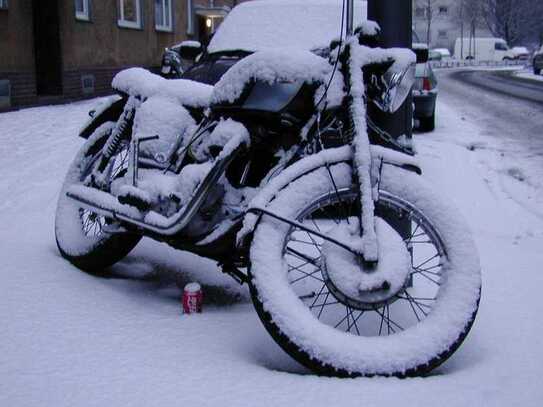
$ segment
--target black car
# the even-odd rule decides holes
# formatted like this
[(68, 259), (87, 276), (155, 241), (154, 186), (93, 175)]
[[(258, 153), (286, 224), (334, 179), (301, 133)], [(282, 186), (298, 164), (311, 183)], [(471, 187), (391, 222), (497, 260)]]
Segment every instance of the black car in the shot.
[(539, 75), (542, 73), (543, 69), (543, 45), (540, 50), (534, 54), (533, 61), (533, 67), (534, 73), (535, 75)]

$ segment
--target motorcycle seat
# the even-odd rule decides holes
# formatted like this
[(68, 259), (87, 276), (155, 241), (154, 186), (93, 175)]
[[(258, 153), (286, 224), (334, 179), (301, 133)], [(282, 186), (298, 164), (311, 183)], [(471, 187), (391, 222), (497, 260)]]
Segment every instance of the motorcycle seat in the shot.
[(213, 89), (213, 86), (186, 79), (176, 79), (170, 80), (162, 77), (142, 68), (129, 68), (118, 73), (114, 78), (112, 82), (112, 86), (116, 91), (133, 96), (139, 96), (146, 99), (155, 96), (162, 96), (175, 99), (184, 106), (192, 108), (200, 108), (209, 106)]

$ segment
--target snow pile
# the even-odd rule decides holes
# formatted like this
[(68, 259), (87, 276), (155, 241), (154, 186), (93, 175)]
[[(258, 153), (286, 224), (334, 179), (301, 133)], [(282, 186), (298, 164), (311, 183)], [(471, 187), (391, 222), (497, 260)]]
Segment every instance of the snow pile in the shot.
[[(185, 138), (195, 130), (196, 124), (189, 112), (175, 99), (158, 94), (149, 98), (143, 102), (137, 110), (135, 115), (134, 124), (133, 135), (139, 138), (150, 137), (158, 135), (160, 139), (143, 142), (140, 146), (140, 151), (142, 156), (148, 156), (153, 158), (162, 158), (166, 157), (168, 152), (176, 142), (178, 138)], [(158, 157), (158, 153), (163, 156)]]
[[(240, 4), (233, 9), (219, 28), (209, 45), (208, 50), (211, 53), (232, 50), (256, 51), (274, 49), (295, 49), (310, 50), (328, 47), (331, 41), (340, 36), (342, 9), (342, 0), (268, 0), (266, 1), (253, 1)], [(362, 23), (366, 18), (366, 11), (367, 7), (365, 1), (355, 1), (355, 27)]]
[(243, 144), (249, 147), (250, 143), (249, 133), (247, 130), (242, 124), (231, 119), (221, 120), (215, 128), (210, 134), (199, 139), (201, 140), (191, 147), (191, 153), (197, 161), (202, 161), (212, 159), (212, 148), (221, 148), (219, 158), (223, 158), (232, 153), (234, 149)]
[(267, 51), (257, 52), (245, 58), (236, 64), (225, 73), (219, 82), (215, 85), (212, 96), (212, 103), (233, 102), (240, 96), (249, 82), (253, 80), (259, 80), (271, 84), (284, 81), (289, 83), (298, 82), (312, 83), (317, 82), (324, 82), (329, 77), (331, 70), (330, 64), (324, 59), (308, 51), (292, 50), (269, 50)]
[(195, 48), (199, 49), (203, 47), (199, 41), (187, 40), (186, 40), (176, 45), (175, 47), (180, 47)]
[(355, 32), (359, 32), (365, 36), (374, 36), (379, 34), (381, 30), (379, 24), (374, 21), (369, 20), (365, 20), (359, 22), (355, 24), (356, 27)]
[(183, 79), (167, 80), (144, 69), (140, 68), (131, 68), (119, 72), (114, 78), (111, 86), (115, 89), (131, 95), (139, 95), (148, 98), (157, 95), (176, 99), (180, 104), (191, 107), (208, 107), (210, 98), (213, 87), (208, 85), (193, 81)]

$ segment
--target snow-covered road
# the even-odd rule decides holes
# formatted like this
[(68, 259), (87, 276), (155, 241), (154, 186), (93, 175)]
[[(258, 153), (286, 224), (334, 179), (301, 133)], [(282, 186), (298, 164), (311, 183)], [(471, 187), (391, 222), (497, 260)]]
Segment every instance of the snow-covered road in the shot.
[[(83, 141), (74, 136), (92, 102), (24, 110), (0, 115), (0, 254), (2, 259), (0, 290), (0, 406), (160, 406), (175, 405), (230, 406), (367, 406), (400, 404), (406, 406), (540, 406), (543, 400), (543, 296), (543, 216), (541, 183), (524, 174), (539, 174), (543, 167), (541, 155), (531, 154), (529, 147), (506, 141), (457, 107), (457, 99), (442, 93), (439, 102), (439, 124), (435, 133), (415, 136), (426, 177), (457, 204), (472, 226), (481, 255), (484, 281), (481, 307), (474, 329), (460, 350), (430, 377), (404, 380), (379, 378), (346, 380), (315, 377), (294, 362), (269, 338), (248, 301), (247, 292), (218, 272), (212, 262), (145, 240), (115, 269), (125, 278), (101, 279), (82, 274), (59, 256), (54, 242), (53, 223), (57, 194), (68, 164)], [(177, 285), (192, 280), (203, 282), (207, 300), (204, 314), (193, 316), (182, 316)]]

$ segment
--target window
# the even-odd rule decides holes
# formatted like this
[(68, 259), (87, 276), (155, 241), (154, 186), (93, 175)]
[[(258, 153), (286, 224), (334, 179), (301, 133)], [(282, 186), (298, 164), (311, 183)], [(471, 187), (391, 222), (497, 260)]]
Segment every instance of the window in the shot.
[(447, 15), (448, 13), (448, 7), (446, 6), (439, 6), (439, 15)]
[(424, 18), (425, 14), (425, 8), (423, 7), (417, 7), (415, 11), (415, 16), (418, 18)]
[(75, 15), (76, 19), (81, 20), (89, 21), (90, 19), (89, 4), (89, 0), (75, 0)]
[(0, 0), (0, 9), (8, 9), (8, 0)]
[(193, 1), (191, 0), (187, 0), (187, 34), (191, 35), (194, 34), (194, 22), (193, 17), (194, 19)]
[(448, 32), (445, 30), (439, 30), (438, 33), (438, 38), (441, 39), (447, 39), (448, 37)]
[(163, 31), (172, 31), (172, 13), (171, 0), (155, 0), (155, 26), (156, 30)]
[(139, 29), (142, 28), (141, 20), (141, 0), (119, 0), (119, 17), (118, 24), (120, 27), (133, 28)]
[(507, 51), (509, 49), (506, 43), (500, 42), (496, 42), (495, 45), (495, 50), (502, 51)]

